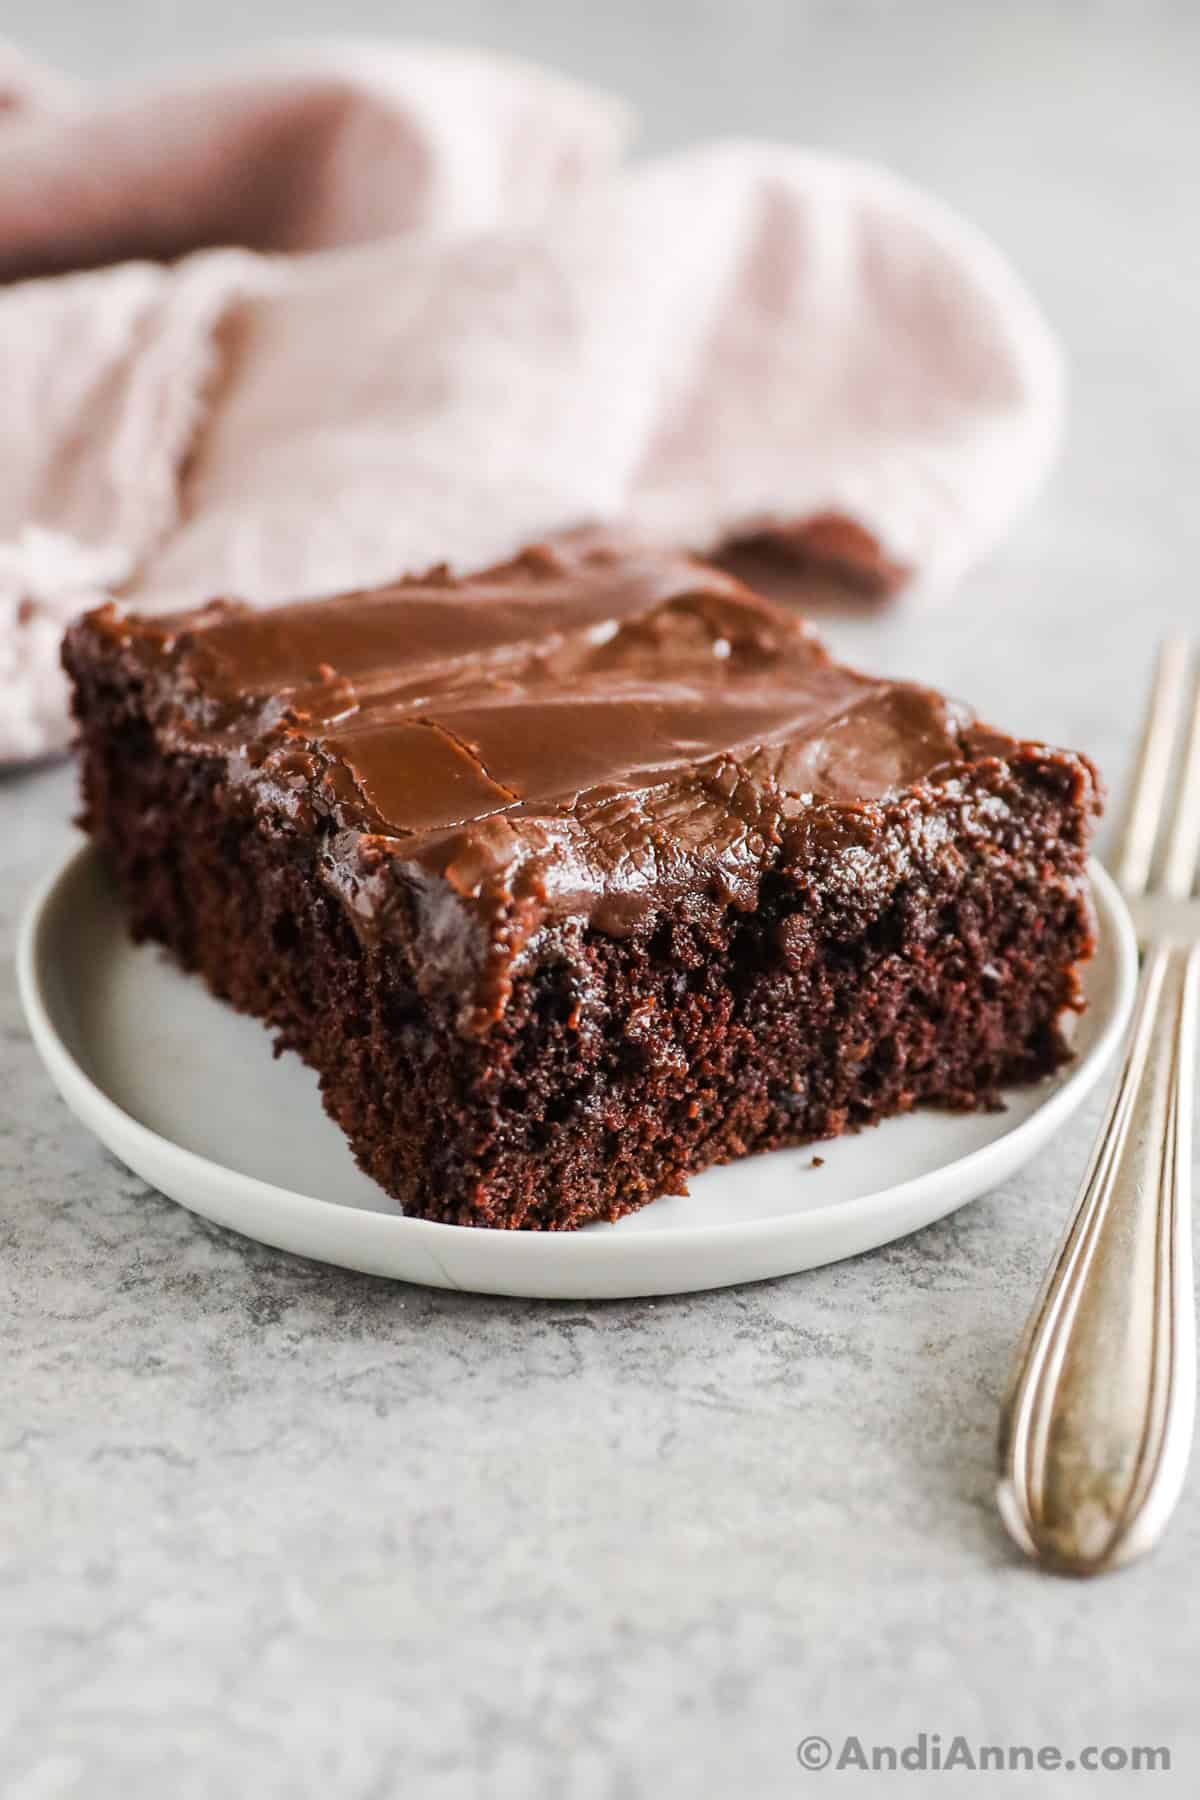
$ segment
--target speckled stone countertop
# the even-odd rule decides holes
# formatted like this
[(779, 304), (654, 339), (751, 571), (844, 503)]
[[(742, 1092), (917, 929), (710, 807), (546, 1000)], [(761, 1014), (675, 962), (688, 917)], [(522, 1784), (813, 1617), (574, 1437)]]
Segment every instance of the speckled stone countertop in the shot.
[[(649, 1302), (540, 1305), (407, 1288), (298, 1262), (203, 1224), (146, 1189), (69, 1118), (34, 1059), (6, 958), (0, 978), (0, 1348), (0, 1790), (7, 1800), (391, 1800), (789, 1796), (829, 1786), (951, 1795), (1132, 1792), (1130, 1776), (804, 1773), (795, 1754), (805, 1734), (901, 1746), (921, 1731), (989, 1743), (1169, 1746), (1173, 1773), (1141, 1777), (1138, 1793), (1195, 1793), (1200, 1782), (1200, 1470), (1154, 1560), (1090, 1586), (1048, 1579), (1020, 1565), (992, 1509), (992, 1437), (1011, 1350), (1084, 1161), (1098, 1101), (1020, 1179), (940, 1225), (856, 1262), (740, 1290)], [(1086, 748), (1120, 787), (1157, 634), (1199, 621), (1200, 271), (1194, 210), (1200, 19), (1184, 5), (820, 4), (523, 6), (430, 0), (405, 9), (405, 27), (530, 51), (632, 92), (655, 144), (729, 128), (813, 138), (884, 158), (967, 209), (1015, 255), (1065, 336), (1074, 371), (1073, 434), (1054, 490), (948, 612), (827, 622), (841, 652), (960, 691), (1007, 726)], [(197, 49), (234, 31), (222, 8), (128, 0), (82, 10), (70, 0), (12, 0), (6, 28), (83, 69)], [(0, 784), (0, 929), (8, 949), (28, 886), (69, 838), (71, 774), (55, 767)], [(319, 0), (253, 0), (236, 13), (241, 34), (330, 26)], [(341, 7), (338, 19), (380, 28), (396, 12), (382, 1)]]

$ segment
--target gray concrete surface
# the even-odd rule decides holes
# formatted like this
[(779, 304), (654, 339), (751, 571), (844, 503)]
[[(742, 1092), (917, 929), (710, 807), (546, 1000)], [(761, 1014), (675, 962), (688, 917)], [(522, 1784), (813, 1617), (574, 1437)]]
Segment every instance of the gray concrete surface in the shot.
[[(1194, 1793), (1200, 1780), (1196, 1694), (1200, 1660), (1200, 1478), (1152, 1562), (1092, 1586), (1045, 1579), (1014, 1559), (992, 1510), (991, 1446), (1008, 1357), (1084, 1158), (1096, 1106), (1011, 1186), (913, 1239), (852, 1263), (743, 1290), (647, 1303), (545, 1306), (407, 1289), (302, 1264), (204, 1226), (144, 1188), (71, 1121), (34, 1060), (6, 963), (0, 977), (0, 1354), (0, 1790), (13, 1799), (382, 1800), (389, 1796), (626, 1800), (648, 1796), (787, 1796), (820, 1789), (953, 1794)], [(759, 4), (342, 4), (249, 0), (236, 10), (186, 0), (7, 0), (4, 29), (81, 72), (103, 73), (265, 35), (356, 27), (483, 41), (542, 57), (625, 91), (643, 112), (647, 147), (726, 130), (810, 139), (882, 158), (968, 211), (1009, 249), (1054, 317), (1072, 356), (1073, 424), (1065, 462), (1041, 506), (946, 612), (828, 625), (841, 649), (959, 690), (1008, 725), (1087, 748), (1120, 787), (1155, 636), (1197, 622), (1200, 258), (1196, 211), (1200, 10), (1183, 5)], [(1170, 1747), (1170, 1775), (804, 1773), (794, 1751), (806, 1733), (899, 1746), (921, 1731), (996, 1743)], [(26, 888), (68, 836), (71, 776), (54, 768), (0, 786), (0, 935), (9, 947)]]

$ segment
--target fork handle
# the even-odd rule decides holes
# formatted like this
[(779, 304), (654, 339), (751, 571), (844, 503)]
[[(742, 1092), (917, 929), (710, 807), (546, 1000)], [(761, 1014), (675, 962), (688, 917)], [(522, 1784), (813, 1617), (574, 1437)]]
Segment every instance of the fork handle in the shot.
[(1163, 1531), (1181, 1491), (1192, 1440), (1196, 1381), (1191, 1226), (1191, 1126), (1200, 946), (1155, 944), (1145, 955), (1129, 1044), (1109, 1109), (1072, 1216), (1022, 1339), (1000, 1423), (998, 1503), (1007, 1528), (1027, 1554), (1064, 1573), (1093, 1574), (1118, 1566), (1150, 1549)]

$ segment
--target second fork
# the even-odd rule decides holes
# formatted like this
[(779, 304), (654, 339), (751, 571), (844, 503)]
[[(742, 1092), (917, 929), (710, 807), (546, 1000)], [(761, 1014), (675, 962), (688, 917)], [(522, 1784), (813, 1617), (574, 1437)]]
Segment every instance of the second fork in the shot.
[(1062, 1243), (1026, 1328), (1001, 1419), (998, 1504), (1011, 1535), (1029, 1555), (1062, 1572), (1087, 1575), (1116, 1567), (1149, 1549), (1162, 1533), (1182, 1489), (1195, 1423), (1195, 1337), (1191, 1229), (1191, 1124), (1200, 957), (1200, 901), (1191, 899), (1200, 840), (1200, 683), (1194, 696), (1178, 788), (1157, 878), (1155, 857), (1185, 694), (1189, 649), (1173, 640), (1160, 656), (1117, 873), (1133, 912), (1144, 959), (1129, 1044), (1104, 1124)]

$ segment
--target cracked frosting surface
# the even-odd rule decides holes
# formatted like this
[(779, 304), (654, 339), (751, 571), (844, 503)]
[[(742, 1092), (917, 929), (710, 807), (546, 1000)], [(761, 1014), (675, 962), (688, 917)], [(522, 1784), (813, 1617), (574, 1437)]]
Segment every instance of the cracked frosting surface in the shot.
[(92, 627), (122, 637), (151, 675), (157, 729), (178, 746), (223, 756), (232, 780), (250, 786), (258, 806), (321, 822), (329, 841), (328, 862), (361, 916), (372, 909), (370, 871), (382, 858), (420, 878), (437, 875), (460, 897), (494, 913), (528, 902), (541, 914), (580, 911), (615, 930), (668, 891), (701, 879), (730, 901), (820, 815), (846, 822), (965, 756), (972, 715), (928, 688), (865, 676), (834, 662), (805, 624), (721, 572), (688, 558), (582, 539), (537, 548), (482, 576), (455, 582), (440, 572), (375, 591), (257, 613), (226, 603), (158, 621), (123, 618), (114, 608), (93, 616)]
[(338, 897), (362, 938), (393, 937), (406, 947), (420, 992), (453, 995), (465, 1030), (485, 1031), (503, 1014), (515, 980), (554, 925), (627, 936), (675, 905), (756, 908), (765, 878), (786, 878), (802, 920), (826, 902), (855, 915), (938, 863), (1021, 845), (1034, 787), (1053, 764), (1095, 789), (1085, 759), (997, 734), (933, 689), (869, 676), (836, 663), (803, 622), (719, 569), (592, 532), (532, 548), (510, 563), (461, 581), (439, 570), (380, 589), (258, 612), (223, 600), (191, 613), (146, 620), (103, 607), (68, 633), (68, 663), (78, 636), (99, 638), (135, 684), (161, 750), (197, 759), (270, 830), (300, 834), (317, 880)]

